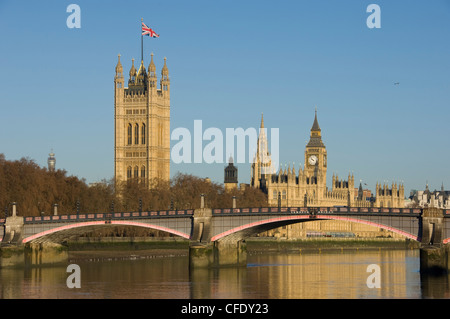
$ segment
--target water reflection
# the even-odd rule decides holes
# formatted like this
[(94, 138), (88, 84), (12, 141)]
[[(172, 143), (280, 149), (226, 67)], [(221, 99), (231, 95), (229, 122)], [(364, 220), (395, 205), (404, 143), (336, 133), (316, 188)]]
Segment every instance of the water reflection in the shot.
[(446, 299), (450, 298), (450, 291), (449, 284), (450, 276), (443, 274), (439, 275), (425, 274), (421, 274), (420, 278), (421, 284), (421, 290), (423, 298)]
[[(66, 271), (66, 266), (25, 269), (1, 269), (0, 274), (0, 297), (5, 299), (14, 298), (94, 298), (109, 299), (132, 298), (165, 299), (219, 299), (223, 298), (244, 299), (297, 299), (310, 298), (314, 299), (327, 298), (339, 299), (390, 298), (449, 298), (450, 292), (448, 275), (438, 277), (421, 275), (418, 250), (381, 250), (372, 251), (292, 253), (288, 254), (277, 253), (249, 255), (247, 267), (237, 268), (205, 269), (197, 269), (189, 271), (187, 256), (164, 257), (151, 259), (77, 262), (81, 269), (81, 289), (71, 289), (66, 286), (66, 280), (69, 275)], [(380, 265), (381, 277), (381, 288), (369, 288), (366, 283), (369, 273), (366, 268), (371, 264)]]

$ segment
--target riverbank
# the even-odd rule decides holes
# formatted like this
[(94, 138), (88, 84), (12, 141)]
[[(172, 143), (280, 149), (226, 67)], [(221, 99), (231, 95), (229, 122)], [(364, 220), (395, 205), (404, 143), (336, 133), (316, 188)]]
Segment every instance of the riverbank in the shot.
[(103, 261), (122, 260), (145, 259), (168, 257), (188, 256), (189, 241), (181, 238), (163, 238), (141, 237), (114, 237), (92, 238), (81, 238), (66, 243), (68, 250), (69, 258), (69, 262), (86, 261)]
[[(188, 256), (189, 241), (184, 239), (172, 237), (168, 238), (161, 238), (139, 237), (130, 238), (126, 237), (105, 237), (103, 238), (79, 238), (73, 241), (66, 243), (68, 250), (70, 262), (81, 261), (81, 260), (90, 261), (121, 260), (142, 259), (169, 257)], [(419, 247), (417, 243), (409, 240), (388, 238), (373, 238), (369, 239), (353, 238), (316, 238), (294, 239), (290, 240), (282, 239), (254, 237), (246, 240), (247, 247), (247, 251), (251, 254), (271, 253), (275, 252), (294, 253), (303, 252), (334, 251), (386, 249), (414, 249)]]
[(411, 240), (390, 238), (335, 238), (315, 237), (317, 238), (293, 239), (289, 240), (266, 238), (251, 238), (246, 240), (248, 252), (258, 253), (265, 252), (314, 252), (326, 250), (327, 251), (339, 251), (361, 249), (361, 250), (386, 249), (414, 249), (419, 248), (419, 243)]

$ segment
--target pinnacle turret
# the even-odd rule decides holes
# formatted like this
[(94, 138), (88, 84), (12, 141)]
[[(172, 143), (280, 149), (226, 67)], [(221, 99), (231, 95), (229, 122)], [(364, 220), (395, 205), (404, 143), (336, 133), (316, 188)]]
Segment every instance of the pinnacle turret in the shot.
[(118, 61), (115, 69), (116, 73), (116, 76), (121, 77), (123, 76), (123, 69), (120, 59), (121, 55), (119, 53), (118, 56)]
[(161, 72), (162, 75), (164, 80), (168, 80), (169, 71), (166, 63), (167, 58), (165, 56), (164, 61), (164, 65)]
[(155, 76), (156, 78), (156, 67), (154, 62), (153, 59), (154, 54), (152, 52), (151, 54), (151, 59), (150, 63), (148, 67), (148, 73), (150, 77), (151, 77)]
[(137, 71), (134, 65), (134, 57), (132, 60), (132, 67), (130, 68), (129, 75), (130, 77), (129, 82), (134, 83), (137, 75)]

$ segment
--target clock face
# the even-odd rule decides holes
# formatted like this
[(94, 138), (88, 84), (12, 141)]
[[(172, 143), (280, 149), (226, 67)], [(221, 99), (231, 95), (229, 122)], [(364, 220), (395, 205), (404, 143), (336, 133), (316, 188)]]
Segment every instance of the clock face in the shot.
[(317, 156), (313, 155), (310, 156), (308, 161), (310, 165), (316, 165), (318, 160)]

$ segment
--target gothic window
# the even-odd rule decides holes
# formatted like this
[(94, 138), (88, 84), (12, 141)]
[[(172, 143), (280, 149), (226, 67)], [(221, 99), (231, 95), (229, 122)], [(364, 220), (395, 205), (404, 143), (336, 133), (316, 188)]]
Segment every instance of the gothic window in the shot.
[(146, 125), (144, 124), (142, 124), (141, 131), (141, 144), (145, 145), (146, 143)]
[(132, 125), (130, 124), (128, 124), (127, 136), (128, 138), (128, 145), (131, 145), (132, 143)]
[(138, 178), (139, 171), (138, 166), (135, 166), (134, 171), (134, 177), (137, 178)]
[(138, 144), (139, 144), (139, 125), (137, 124), (135, 124), (135, 142), (133, 143)]
[(282, 193), (282, 199), (286, 199), (286, 190), (283, 190)]
[(130, 179), (132, 176), (132, 171), (131, 167), (128, 167), (127, 170), (127, 179)]
[(141, 177), (144, 178), (145, 178), (146, 173), (145, 172), (145, 166), (142, 166), (141, 169)]
[(273, 199), (277, 199), (277, 191), (275, 190), (273, 190)]

